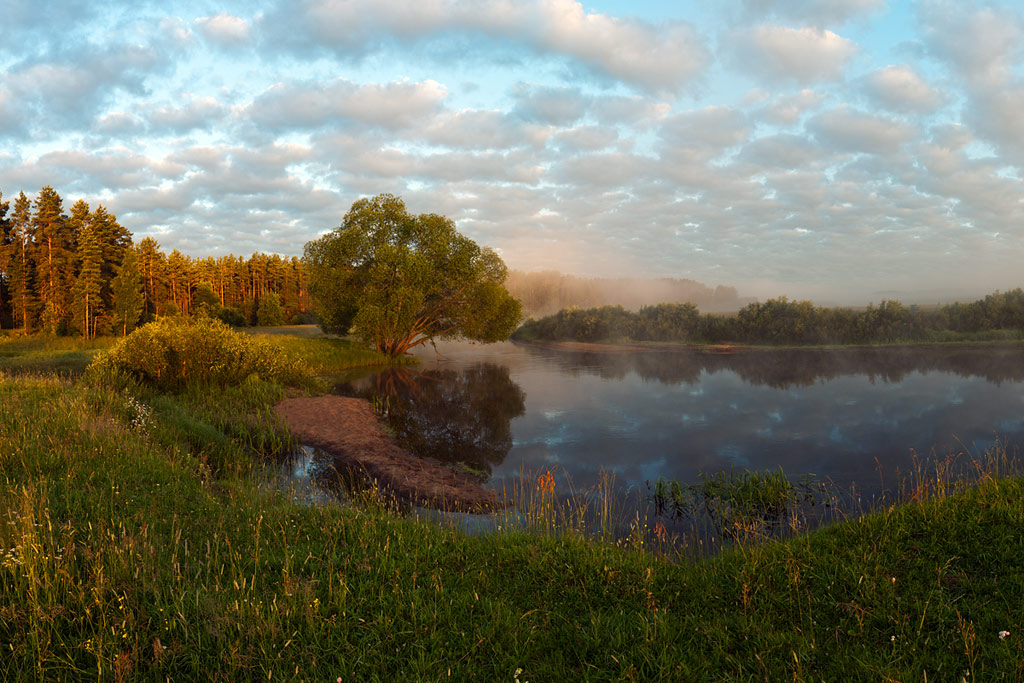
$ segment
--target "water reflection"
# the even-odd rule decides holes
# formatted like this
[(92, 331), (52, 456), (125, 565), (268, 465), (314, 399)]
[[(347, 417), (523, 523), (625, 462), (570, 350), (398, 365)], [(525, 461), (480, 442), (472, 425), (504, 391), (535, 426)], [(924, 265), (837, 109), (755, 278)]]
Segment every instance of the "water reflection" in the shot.
[(579, 352), (507, 343), (492, 345), (444, 344), (440, 364), (429, 349), (415, 368), (383, 372), (348, 383), (340, 391), (373, 399), (387, 397), (388, 422), (401, 444), (415, 453), (479, 470), (498, 489), (513, 488), (524, 472), (537, 474), (552, 469), (583, 490), (599, 484), (602, 471), (614, 473), (618, 484), (642, 491), (645, 482), (663, 477), (693, 483), (703, 475), (730, 469), (776, 470), (795, 478), (808, 473), (869, 493), (894, 486), (898, 475), (915, 467), (914, 452), (922, 458), (954, 452), (981, 452), (999, 436), (1007, 439), (1011, 450), (1024, 441), (1024, 346), (967, 346), (927, 348), (813, 349), (760, 350), (721, 355), (688, 351), (609, 353)]
[(340, 385), (336, 389), (337, 393), (368, 398), (386, 415), (386, 422), (403, 448), (421, 456), (454, 463), (485, 478), (489, 477), (493, 466), (500, 465), (513, 445), (511, 420), (524, 414), (526, 394), (510, 377), (508, 367), (485, 362), (458, 369), (441, 369), (423, 370), (396, 368)]
[[(962, 377), (980, 377), (994, 383), (1024, 380), (1024, 346), (973, 346), (891, 347), (835, 349), (814, 349), (744, 350), (732, 353), (718, 353), (694, 351), (645, 351), (622, 353), (560, 351), (562, 370), (571, 375), (592, 374), (606, 380), (620, 380), (631, 374), (665, 384), (698, 384), (702, 375), (726, 371), (734, 372), (748, 384), (783, 389), (806, 386), (847, 376), (865, 376), (871, 381), (898, 383), (909, 374), (934, 372), (949, 373)], [(537, 357), (550, 358), (553, 351), (544, 347), (522, 346), (525, 352)]]

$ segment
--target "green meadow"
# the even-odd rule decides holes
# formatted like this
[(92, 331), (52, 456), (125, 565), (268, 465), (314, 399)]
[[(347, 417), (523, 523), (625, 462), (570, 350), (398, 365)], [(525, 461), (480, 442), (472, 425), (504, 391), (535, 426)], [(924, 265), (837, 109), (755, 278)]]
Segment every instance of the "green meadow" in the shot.
[[(199, 338), (167, 328), (162, 347), (79, 339), (0, 338), (0, 680), (89, 680), (530, 681), (998, 681), (1024, 678), (1024, 481), (1011, 475), (1010, 456), (999, 448), (984, 455), (971, 481), (923, 479), (912, 482), (910, 500), (783, 540), (744, 538), (701, 560), (651, 550), (653, 530), (638, 529), (626, 542), (603, 542), (584, 529), (562, 524), (543, 487), (527, 503), (526, 522), (472, 534), (405, 514), (373, 491), (339, 503), (307, 505), (278, 483), (274, 459), (296, 447), (271, 409), (287, 393), (323, 391), (325, 378), (346, 368), (390, 362), (350, 342), (313, 336), (243, 335), (215, 330)], [(178, 350), (217, 354), (217, 348), (233, 348), (252, 365), (225, 365), (217, 374), (195, 376)]]

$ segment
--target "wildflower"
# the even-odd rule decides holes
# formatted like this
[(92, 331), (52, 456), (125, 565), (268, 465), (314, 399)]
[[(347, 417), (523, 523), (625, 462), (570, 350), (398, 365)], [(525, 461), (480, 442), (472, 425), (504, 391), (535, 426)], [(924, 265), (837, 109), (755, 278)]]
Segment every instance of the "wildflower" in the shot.
[(1010, 632), (1007, 630), (1001, 630), (998, 635), (1001, 640), (1006, 638), (1006, 637), (1010, 635)]
[(551, 470), (547, 470), (544, 474), (539, 477), (538, 482), (538, 489), (544, 494), (553, 493), (555, 486), (555, 481)]

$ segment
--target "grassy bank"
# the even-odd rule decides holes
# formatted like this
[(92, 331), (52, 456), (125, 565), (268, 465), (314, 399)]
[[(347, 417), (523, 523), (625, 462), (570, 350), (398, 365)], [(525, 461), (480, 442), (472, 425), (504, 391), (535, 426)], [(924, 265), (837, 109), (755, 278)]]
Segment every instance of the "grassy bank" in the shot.
[[(262, 415), (285, 389), (256, 377), (224, 390), (158, 394), (137, 385), (124, 392), (48, 374), (17, 374), (0, 380), (0, 679), (166, 679), (402, 681), (723, 680), (1018, 680), (1024, 673), (1024, 482), (989, 475), (976, 487), (885, 510), (784, 542), (734, 548), (700, 563), (675, 563), (632, 548), (589, 542), (571, 534), (500, 532), (474, 536), (395, 515), (383, 504), (298, 506), (250, 464), (275, 449), (275, 425)], [(243, 417), (250, 426), (248, 441), (239, 438)]]

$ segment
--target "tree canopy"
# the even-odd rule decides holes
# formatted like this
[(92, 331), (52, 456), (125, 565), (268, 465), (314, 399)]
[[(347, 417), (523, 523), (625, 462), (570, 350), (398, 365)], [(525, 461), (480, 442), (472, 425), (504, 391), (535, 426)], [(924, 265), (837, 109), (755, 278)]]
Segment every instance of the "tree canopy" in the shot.
[(498, 255), (458, 233), (452, 220), (436, 214), (409, 215), (402, 200), (388, 193), (355, 201), (340, 227), (305, 246), (305, 261), (308, 269), (310, 294), (324, 331), (341, 334), (352, 332), (384, 354), (399, 355), (433, 339), (465, 338), (485, 342), (503, 341), (516, 328), (521, 316), (520, 303), (503, 288), (508, 269)]

